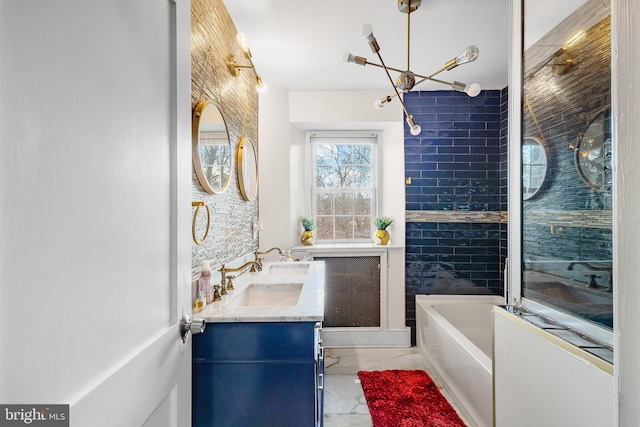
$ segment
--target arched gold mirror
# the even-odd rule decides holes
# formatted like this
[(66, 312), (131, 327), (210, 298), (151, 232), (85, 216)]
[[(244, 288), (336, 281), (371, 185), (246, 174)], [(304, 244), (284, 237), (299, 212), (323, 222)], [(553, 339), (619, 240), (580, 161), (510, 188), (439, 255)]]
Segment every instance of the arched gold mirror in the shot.
[(587, 128), (578, 138), (576, 150), (576, 167), (580, 176), (586, 184), (595, 189), (601, 191), (610, 192), (612, 184), (611, 158), (612, 154), (611, 147), (610, 109), (608, 108), (596, 115)]
[(242, 137), (239, 143), (237, 153), (238, 175), (239, 188), (243, 197), (246, 201), (251, 201), (255, 200), (257, 194), (258, 178), (257, 148), (252, 140), (246, 137)]
[(522, 150), (522, 184), (523, 200), (528, 200), (535, 196), (541, 189), (545, 179), (547, 171), (547, 165), (548, 161), (546, 148), (541, 139), (537, 137), (527, 137), (523, 139)]
[(231, 172), (231, 144), (226, 124), (219, 108), (214, 102), (205, 100), (200, 102), (194, 110), (192, 125), (192, 154), (195, 171), (202, 188), (209, 194), (219, 194), (225, 191), (230, 182)]

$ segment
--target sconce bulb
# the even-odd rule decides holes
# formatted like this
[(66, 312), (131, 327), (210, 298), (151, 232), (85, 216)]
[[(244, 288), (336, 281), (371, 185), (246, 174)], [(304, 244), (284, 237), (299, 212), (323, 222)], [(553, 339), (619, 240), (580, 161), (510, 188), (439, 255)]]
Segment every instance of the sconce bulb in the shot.
[(256, 88), (258, 91), (259, 92), (264, 92), (265, 88), (265, 86), (260, 76), (261, 75), (256, 74), (255, 77), (256, 84)]
[(577, 45), (585, 39), (587, 34), (585, 30), (575, 30), (564, 43), (562, 49), (566, 50), (573, 47)]
[(247, 52), (249, 51), (249, 47), (248, 40), (245, 34), (241, 32), (239, 32), (236, 37), (238, 43), (243, 51), (243, 52)]
[(481, 86), (480, 85), (476, 83), (472, 83), (472, 84), (467, 85), (464, 91), (471, 97), (475, 97), (480, 94), (481, 90)]
[(372, 25), (369, 23), (364, 23), (361, 29), (361, 35), (366, 38), (368, 42), (373, 42), (375, 39), (373, 32)]

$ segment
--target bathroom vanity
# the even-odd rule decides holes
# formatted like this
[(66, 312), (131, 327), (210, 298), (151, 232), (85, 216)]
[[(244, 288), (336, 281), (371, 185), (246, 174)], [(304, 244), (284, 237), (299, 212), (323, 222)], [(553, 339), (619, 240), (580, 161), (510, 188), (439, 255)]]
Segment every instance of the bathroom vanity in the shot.
[(222, 301), (208, 305), (200, 315), (207, 323), (204, 333), (193, 336), (193, 427), (252, 426), (275, 426), (316, 427), (322, 425), (323, 386), (324, 361), (320, 335), (324, 309), (324, 263), (315, 261), (307, 262), (291, 262), (265, 263), (262, 272), (244, 274), (233, 281), (234, 288)]

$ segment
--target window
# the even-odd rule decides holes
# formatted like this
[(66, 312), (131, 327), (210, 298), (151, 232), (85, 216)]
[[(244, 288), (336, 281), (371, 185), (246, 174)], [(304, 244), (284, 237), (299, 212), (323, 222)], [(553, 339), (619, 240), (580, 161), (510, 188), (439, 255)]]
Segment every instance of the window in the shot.
[(307, 137), (311, 176), (311, 213), (317, 222), (317, 240), (347, 240), (370, 239), (372, 235), (372, 219), (376, 209), (377, 171), (377, 134), (369, 132), (365, 133), (331, 132), (310, 132)]

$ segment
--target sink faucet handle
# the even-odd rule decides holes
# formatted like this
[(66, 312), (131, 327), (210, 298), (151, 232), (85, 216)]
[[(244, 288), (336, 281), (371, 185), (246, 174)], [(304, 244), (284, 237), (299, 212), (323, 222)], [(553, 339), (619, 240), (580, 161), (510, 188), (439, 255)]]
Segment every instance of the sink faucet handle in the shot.
[(214, 293), (213, 300), (214, 302), (223, 300), (222, 299), (222, 297), (220, 293), (220, 285), (214, 285)]

